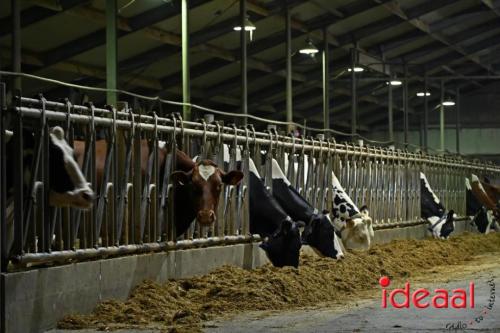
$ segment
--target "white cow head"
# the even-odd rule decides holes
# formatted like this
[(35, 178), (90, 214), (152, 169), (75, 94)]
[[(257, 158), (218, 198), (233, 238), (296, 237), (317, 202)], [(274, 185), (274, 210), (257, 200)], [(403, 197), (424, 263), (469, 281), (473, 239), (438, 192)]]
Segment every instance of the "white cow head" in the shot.
[(345, 247), (349, 249), (356, 249), (367, 250), (370, 248), (374, 235), (371, 216), (370, 218), (368, 207), (364, 206), (361, 210), (356, 206), (340, 184), (338, 180), (332, 172), (333, 200), (332, 215), (335, 228), (340, 234)]

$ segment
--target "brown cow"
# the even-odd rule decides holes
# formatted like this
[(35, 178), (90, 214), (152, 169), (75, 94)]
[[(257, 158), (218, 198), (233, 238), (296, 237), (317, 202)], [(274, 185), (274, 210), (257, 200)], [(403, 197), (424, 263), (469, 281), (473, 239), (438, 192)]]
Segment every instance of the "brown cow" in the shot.
[[(478, 204), (482, 206), (479, 211), (475, 212), (471, 209), (470, 213), (474, 213), (473, 220), (481, 233), (488, 233), (491, 229), (499, 231), (500, 227), (498, 223), (500, 219), (500, 208), (498, 201), (500, 191), (497, 186), (484, 182), (480, 181), (476, 175), (472, 174), (470, 185), (470, 191), (475, 198)], [(478, 208), (476, 203), (476, 207), (470, 206), (470, 208)], [(472, 204), (472, 202), (468, 202), (468, 204)], [(466, 181), (466, 186), (468, 185)]]
[(476, 175), (472, 174), (471, 180), (471, 184), (472, 192), (479, 202), (483, 205), (488, 209), (493, 211), (494, 214), (497, 218), (500, 217), (500, 210), (498, 206), (498, 195), (500, 194), (500, 190), (496, 186), (486, 183), (480, 181)]
[[(233, 171), (226, 173), (217, 167), (215, 163), (209, 160), (205, 160), (197, 163), (193, 162), (184, 152), (176, 149), (176, 171), (171, 175), (176, 185), (184, 186), (184, 190), (180, 191), (175, 197), (178, 197), (175, 202), (176, 212), (176, 225), (179, 218), (183, 221), (176, 227), (177, 235), (180, 235), (186, 231), (191, 221), (196, 218), (199, 223), (206, 226), (213, 224), (216, 219), (215, 211), (217, 210), (218, 203), (223, 183), (229, 185), (237, 185), (243, 177), (243, 173), (239, 171)], [(96, 140), (96, 179), (99, 189), (104, 175), (105, 162), (107, 149), (107, 140)], [(149, 146), (147, 140), (141, 140), (141, 171), (143, 175), (146, 173), (149, 153)], [(85, 141), (74, 141), (74, 148), (75, 156), (80, 166), (84, 165), (83, 164), (85, 145)], [(169, 152), (164, 145), (158, 147), (158, 156), (160, 168), (164, 168), (166, 157)], [(187, 212), (194, 213), (193, 219)], [(177, 212), (183, 213), (179, 216)], [(189, 222), (186, 219), (192, 218)]]

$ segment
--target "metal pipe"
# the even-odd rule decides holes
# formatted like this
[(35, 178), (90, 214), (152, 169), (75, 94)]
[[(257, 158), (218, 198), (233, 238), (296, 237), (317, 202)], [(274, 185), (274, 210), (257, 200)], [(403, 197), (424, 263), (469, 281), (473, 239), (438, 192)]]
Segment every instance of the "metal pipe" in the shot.
[[(245, 27), (246, 15), (246, 0), (240, 0), (240, 24), (241, 28), (240, 33), (240, 60), (241, 58), (240, 64), (241, 86), (241, 108), (242, 114), (248, 114), (248, 102), (247, 79), (247, 40)], [(242, 121), (246, 127), (247, 122), (247, 118), (243, 118)]]
[(356, 49), (352, 47), (350, 51), (351, 59), (351, 134), (356, 136), (357, 132), (357, 94), (356, 77), (354, 69), (356, 65)]
[[(474, 163), (461, 160), (459, 164), (456, 158), (440, 157), (439, 159), (426, 157), (421, 157), (415, 154), (402, 152), (399, 154), (392, 154), (388, 152), (379, 153), (370, 151), (358, 152), (361, 156), (383, 158), (387, 160), (394, 160), (411, 161), (436, 165), (441, 165), (454, 166), (472, 169), (482, 169), (494, 172), (500, 171), (500, 167), (486, 166), (483, 164)], [(174, 133), (195, 136), (201, 136), (206, 135), (207, 138), (213, 139), (219, 137), (218, 133), (212, 131), (205, 133), (201, 129), (183, 128), (161, 125), (157, 125), (158, 133)], [(317, 144), (313, 145), (311, 140), (304, 140), (305, 144), (301, 144), (293, 143), (285, 137), (279, 137), (280, 145), (285, 148), (290, 148), (303, 149), (307, 152), (312, 151), (319, 152), (320, 148)], [(41, 114), (40, 108), (17, 107), (16, 111), (26, 117), (39, 118)], [(46, 110), (45, 115), (49, 120), (64, 122), (68, 117), (65, 113)], [(72, 123), (86, 124), (90, 122), (90, 116), (77, 114), (70, 114)], [(345, 145), (335, 144), (329, 150), (334, 153), (352, 155), (354, 150), (346, 150)], [(94, 119), (95, 126), (112, 126), (113, 120), (108, 118), (96, 117)], [(154, 131), (155, 124), (135, 122), (135, 126), (136, 130), (141, 130)], [(116, 124), (117, 128), (131, 129), (131, 122), (127, 120), (116, 120)], [(226, 141), (235, 140), (234, 134), (225, 132), (220, 135), (220, 138)], [(264, 146), (270, 144), (271, 140), (262, 138), (256, 138), (254, 142)], [(236, 135), (236, 143), (246, 143), (248, 139), (245, 135)]]
[[(188, 0), (181, 0), (181, 8), (182, 44), (182, 83), (183, 103), (190, 103), (190, 70), (189, 47), (189, 13)], [(188, 105), (183, 105), (183, 119), (187, 120), (191, 120), (191, 107)]]
[(394, 142), (394, 126), (393, 107), (393, 93), (392, 86), (390, 83), (388, 86), (388, 117), (389, 141)]
[(28, 263), (37, 263), (58, 262), (72, 260), (82, 260), (100, 257), (124, 255), (155, 252), (203, 247), (219, 245), (224, 245), (255, 242), (262, 240), (258, 235), (241, 236), (211, 237), (202, 239), (188, 240), (183, 240), (175, 242), (149, 243), (138, 245), (124, 245), (112, 247), (89, 248), (76, 250), (54, 251), (50, 253), (29, 253), (14, 257), (13, 262), (20, 265)]
[[(286, 122), (293, 122), (293, 102), (292, 71), (292, 52), (291, 29), (291, 11), (288, 5), (288, 1), (287, 0), (285, 10), (286, 18), (285, 23), (286, 27)], [(287, 131), (291, 132), (293, 129), (289, 124)]]
[(444, 104), (443, 106), (444, 100), (444, 82), (442, 79), (440, 83), (441, 85), (441, 97), (440, 102), (441, 100), (440, 107), (440, 149), (444, 154), (445, 148), (445, 132), (444, 108)]
[[(11, 0), (12, 31), (11, 40), (11, 44), (12, 48), (11, 52), (12, 70), (15, 72), (21, 72), (21, 41), (20, 10), (21, 2), (17, 0)], [(21, 78), (16, 76), (13, 80), (13, 89), (21, 91)]]
[(330, 99), (329, 88), (330, 90), (329, 81), (330, 76), (329, 71), (329, 52), (328, 33), (328, 29), (325, 27), (323, 30), (323, 55), (322, 59), (323, 79), (323, 120), (324, 122), (323, 127), (329, 129), (330, 127)]
[(408, 147), (408, 142), (409, 138), (408, 137), (409, 125), (408, 104), (408, 79), (406, 79), (408, 72), (407, 65), (405, 64), (404, 68), (405, 78), (403, 82), (404, 82), (403, 93), (403, 101), (404, 123), (404, 146), (406, 150)]
[(458, 86), (456, 89), (456, 137), (456, 151), (459, 155), (460, 153), (460, 128), (461, 124), (460, 115), (460, 109), (461, 105), (460, 100), (460, 89)]
[[(6, 242), (6, 190), (5, 186), (6, 182), (6, 158), (5, 141), (6, 137), (3, 133), (5, 132), (4, 115), (6, 108), (5, 109), (6, 90), (5, 83), (0, 82), (0, 272), (5, 272), (8, 262), (7, 254), (3, 250), (3, 246)], [(4, 309), (3, 301), (0, 309), (0, 322), (3, 319)], [(0, 287), (0, 301), (5, 292)], [(2, 327), (0, 323), (0, 332)]]
[[(428, 80), (432, 81), (449, 80), (465, 80), (463, 81), (472, 80), (496, 80), (500, 79), (500, 75), (492, 75), (490, 76), (428, 76)], [(383, 82), (388, 81), (386, 77), (365, 77), (356, 78), (358, 82)], [(419, 75), (412, 75), (414, 76), (402, 77), (397, 78), (402, 80), (407, 79), (410, 81), (414, 81), (423, 80), (423, 77)], [(335, 81), (342, 82), (350, 82), (350, 79), (345, 79), (339, 78)]]
[[(390, 229), (404, 227), (415, 226), (419, 225), (428, 224), (429, 223), (425, 220), (415, 220), (411, 221), (408, 221), (391, 223), (377, 224), (374, 225), (373, 228), (375, 231), (378, 230)], [(469, 221), (469, 217), (459, 216), (458, 217), (453, 220), (456, 221)]]
[[(106, 88), (114, 90), (117, 89), (117, 0), (107, 0), (106, 3)], [(106, 100), (107, 104), (116, 106), (117, 98), (116, 92), (108, 91)]]
[(428, 98), (427, 94), (428, 88), (428, 80), (427, 73), (425, 73), (424, 76), (424, 139), (423, 137), (425, 151), (427, 152), (428, 148)]

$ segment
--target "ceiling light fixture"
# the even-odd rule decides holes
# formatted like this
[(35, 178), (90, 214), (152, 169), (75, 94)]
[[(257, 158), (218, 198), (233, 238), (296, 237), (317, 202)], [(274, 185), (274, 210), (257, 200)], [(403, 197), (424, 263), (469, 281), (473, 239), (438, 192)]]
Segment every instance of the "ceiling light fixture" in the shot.
[(316, 46), (315, 46), (310, 38), (309, 37), (306, 41), (306, 46), (300, 49), (299, 52), (299, 53), (309, 55), (312, 57), (314, 57), (317, 52), (318, 54), (319, 50)]
[[(364, 70), (364, 68), (362, 67), (355, 66), (354, 68), (354, 72), (363, 72)], [(348, 72), (352, 72), (352, 68), (348, 68)]]
[[(254, 40), (253, 39), (253, 33), (256, 29), (256, 27), (250, 20), (248, 15), (245, 16), (245, 21), (244, 30), (249, 32), (250, 34), (250, 41)], [(236, 25), (238, 26), (234, 26), (233, 29), (235, 31), (241, 31), (241, 25)]]
[(455, 103), (451, 98), (447, 98), (449, 99), (444, 100), (442, 104), (444, 106), (454, 106), (455, 104)]
[(417, 92), (416, 95), (418, 97), (430, 96), (432, 94), (428, 91), (426, 92)]
[(389, 80), (391, 81), (387, 83), (390, 84), (392, 86), (398, 86), (402, 85), (402, 81), (401, 81), (397, 79), (391, 79), (393, 80)]
[(398, 86), (402, 85), (402, 81), (398, 79), (396, 73), (393, 77), (391, 76), (390, 80), (387, 82), (385, 82), (389, 85), (390, 84), (392, 86)]

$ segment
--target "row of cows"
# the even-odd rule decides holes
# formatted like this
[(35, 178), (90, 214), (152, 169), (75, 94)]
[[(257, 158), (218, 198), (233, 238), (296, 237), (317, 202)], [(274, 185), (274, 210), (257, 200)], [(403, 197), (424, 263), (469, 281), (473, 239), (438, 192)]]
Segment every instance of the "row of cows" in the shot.
[[(320, 255), (336, 259), (343, 258), (346, 249), (370, 249), (375, 234), (367, 206), (358, 207), (347, 194), (333, 172), (328, 187), (332, 194), (332, 204), (329, 210), (320, 211), (310, 204), (291, 184), (286, 175), (288, 170), (282, 170), (276, 160), (272, 160), (272, 182), (272, 191), (266, 186), (257, 166), (251, 158), (248, 162), (248, 170), (242, 170), (244, 164), (240, 161), (234, 169), (226, 172), (227, 166), (220, 166), (210, 160), (198, 158), (192, 159), (181, 151), (170, 152), (165, 144), (160, 144), (157, 153), (161, 170), (176, 170), (170, 174), (170, 181), (174, 188), (175, 232), (178, 237), (184, 234), (195, 220), (202, 226), (212, 226), (217, 219), (219, 200), (226, 186), (238, 186), (243, 178), (243, 171), (248, 171), (250, 230), (251, 234), (259, 234), (263, 240), (260, 245), (274, 266), (298, 266), (301, 246), (306, 243)], [(74, 141), (73, 148), (66, 142), (64, 132), (59, 126), (50, 129), (48, 150), (49, 156), (49, 201), (52, 206), (66, 206), (83, 209), (90, 209), (96, 199), (94, 191), (90, 188), (81, 170), (85, 159), (85, 141)], [(482, 233), (499, 226), (495, 219), (500, 215), (498, 204), (500, 188), (493, 184), (480, 181), (474, 174), (468, 186), (467, 205), (469, 214)], [(434, 237), (445, 239), (454, 231), (454, 210), (447, 211), (432, 190), (425, 176), (421, 172), (421, 216), (429, 222), (429, 229)], [(33, 133), (27, 132), (23, 134), (24, 144), (23, 158), (24, 162), (23, 180), (24, 193), (33, 188), (32, 164), (40, 152), (40, 144), (33, 140)], [(14, 182), (16, 171), (13, 164), (7, 162), (7, 240), (2, 253), (10, 253), (14, 237), (13, 220), (13, 200), (16, 186)], [(108, 147), (107, 140), (97, 140), (95, 152), (97, 187), (104, 188), (102, 184)], [(148, 165), (148, 142), (142, 141), (141, 171), (144, 176)], [(7, 141), (7, 156), (17, 156), (11, 139)], [(227, 153), (224, 162), (230, 162)], [(174, 160), (176, 165), (167, 165)]]

